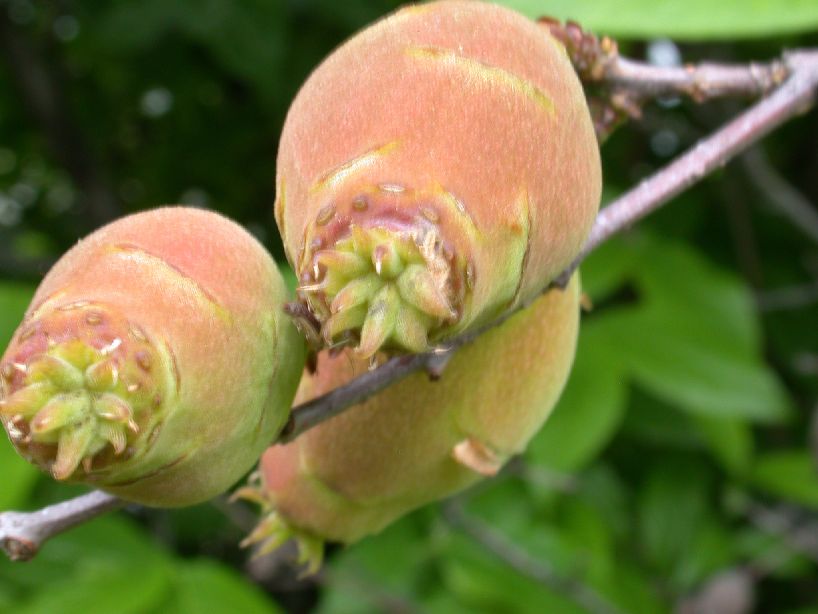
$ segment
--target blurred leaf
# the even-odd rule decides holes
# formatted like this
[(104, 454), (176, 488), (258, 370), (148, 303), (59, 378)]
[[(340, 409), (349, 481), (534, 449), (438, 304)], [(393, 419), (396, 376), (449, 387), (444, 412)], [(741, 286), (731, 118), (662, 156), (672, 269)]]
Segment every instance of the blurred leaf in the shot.
[(3, 433), (0, 433), (0, 467), (3, 477), (3, 485), (0, 491), (0, 510), (19, 509), (24, 503), (40, 475), (39, 471), (19, 456)]
[(739, 419), (714, 417), (698, 415), (694, 417), (694, 422), (704, 440), (715, 456), (723, 465), (728, 472), (735, 474), (742, 474), (750, 467), (753, 457), (753, 440), (751, 428), (745, 421)]
[(68, 578), (51, 578), (47, 584), (34, 591), (30, 599), (15, 605), (15, 612), (21, 614), (52, 614), (56, 612), (63, 614), (141, 614), (156, 610), (170, 586), (170, 580), (167, 567), (161, 566), (144, 566), (133, 563), (125, 563), (112, 567), (83, 565), (82, 569)]
[(594, 250), (583, 263), (581, 267), (581, 274), (582, 290), (588, 294), (594, 303), (605, 299), (626, 281), (634, 266), (638, 264), (638, 252), (628, 245), (626, 241), (619, 237), (614, 237)]
[(755, 484), (769, 493), (800, 504), (818, 508), (818, 471), (815, 459), (808, 450), (800, 449), (788, 450), (768, 453), (758, 457), (752, 475), (752, 479)]
[(283, 611), (271, 601), (266, 596), (260, 589), (231, 569), (212, 561), (198, 560), (179, 565), (176, 572), (175, 583), (176, 593), (173, 600), (172, 611), (179, 614), (208, 614), (212, 612), (238, 612), (251, 614), (258, 613), (278, 613)]
[(598, 334), (598, 322), (592, 320), (581, 328), (576, 360), (567, 385), (557, 406), (543, 428), (530, 443), (525, 457), (534, 463), (563, 471), (574, 471), (595, 457), (613, 436), (621, 422), (626, 405), (627, 392), (626, 383), (609, 346), (604, 343), (604, 337)]
[(762, 421), (779, 420), (787, 415), (791, 403), (775, 373), (764, 362), (761, 355), (759, 326), (753, 302), (746, 286), (736, 278), (712, 266), (687, 245), (647, 238), (640, 247), (640, 265), (634, 274), (642, 296), (638, 308), (622, 309), (605, 316), (610, 342), (637, 381), (654, 394), (689, 411), (715, 416), (733, 416)]
[(141, 530), (126, 519), (115, 514), (101, 517), (77, 527), (50, 540), (34, 560), (23, 565), (0, 559), (0, 576), (19, 586), (25, 594), (36, 594), (40, 587), (55, 583), (71, 583), (73, 576), (80, 574), (92, 581), (98, 569), (115, 569), (137, 567), (152, 567), (164, 569), (169, 561), (167, 554)]
[(680, 593), (689, 590), (717, 570), (727, 565), (733, 557), (733, 546), (727, 532), (722, 529), (709, 505), (708, 492), (709, 476), (699, 464), (685, 460), (673, 460), (662, 462), (651, 469), (639, 496), (639, 527), (646, 553), (650, 561), (667, 575)]
[[(0, 433), (0, 468), (3, 474), (3, 486), (0, 490), (0, 510), (21, 507), (24, 501), (40, 474), (34, 467), (19, 457), (6, 437)], [(31, 285), (2, 281), (0, 285), (0, 346), (5, 350), (14, 332), (20, 323), (33, 295), (35, 288)]]
[[(437, 513), (433, 508), (418, 511), (387, 527), (382, 533), (346, 547), (331, 559), (327, 572), (331, 586), (330, 590), (324, 592), (317, 612), (321, 614), (360, 614), (372, 612), (385, 602), (411, 601), (417, 593), (418, 576), (426, 571), (431, 558), (429, 538), (429, 518)], [(395, 552), (402, 553), (396, 558)], [(363, 594), (369, 598), (362, 599)]]
[(193, 38), (211, 52), (216, 60), (234, 75), (250, 82), (264, 94), (274, 96), (281, 83), (275, 76), (281, 70), (284, 56), (283, 2), (271, 0), (254, 0), (238, 3), (227, 0), (178, 0), (172, 3), (161, 0), (119, 2), (101, 21), (99, 33), (106, 48), (132, 53), (153, 45), (162, 36), (180, 31)]
[(716, 3), (705, 0), (688, 0), (684, 2), (673, 0), (589, 0), (581, 3), (571, 0), (500, 0), (500, 3), (515, 9), (531, 17), (546, 15), (578, 21), (584, 28), (604, 34), (636, 38), (671, 37), (689, 40), (724, 39), (769, 36), (779, 34), (809, 31), (818, 28), (818, 4), (813, 0), (726, 0)]
[(694, 427), (690, 414), (671, 404), (637, 388), (631, 392), (631, 398), (621, 432), (624, 439), (645, 443), (658, 450), (665, 452), (672, 448), (687, 451), (699, 450), (702, 443), (701, 437)]
[[(555, 591), (515, 571), (465, 536), (453, 533), (446, 541), (445, 557), (441, 559), (443, 580), (448, 591), (456, 596), (461, 603), (472, 611), (541, 614), (545, 612), (559, 612), (563, 614), (584, 613), (583, 609)], [(550, 565), (547, 560), (542, 564)]]
[(33, 285), (4, 281), (0, 281), (0, 347), (5, 348), (8, 344), (14, 332), (21, 322), (24, 314), (32, 298), (35, 289)]

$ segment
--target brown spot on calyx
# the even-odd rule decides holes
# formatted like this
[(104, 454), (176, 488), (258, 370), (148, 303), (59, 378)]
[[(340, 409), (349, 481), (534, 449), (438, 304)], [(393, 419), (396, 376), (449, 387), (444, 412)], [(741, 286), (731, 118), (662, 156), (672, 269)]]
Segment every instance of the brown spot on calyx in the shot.
[(176, 355), (171, 345), (165, 342), (165, 346), (169, 355), (172, 372), (177, 393), (181, 391), (181, 376)]
[(316, 225), (323, 226), (327, 224), (334, 217), (335, 213), (335, 206), (331, 204), (327, 205), (320, 209), (316, 218)]
[(465, 275), (466, 286), (468, 290), (473, 290), (475, 281), (475, 271), (474, 262), (471, 260), (469, 260), (466, 266)]
[(424, 218), (428, 220), (433, 223), (437, 223), (440, 218), (437, 212), (432, 208), (428, 206), (421, 206), (420, 211)]
[(29, 325), (20, 333), (19, 338), (19, 342), (24, 342), (30, 338), (38, 331), (39, 327), (35, 324), (36, 325)]
[(135, 324), (131, 323), (129, 326), (129, 331), (131, 336), (138, 341), (144, 342), (148, 341), (146, 334)]
[(150, 371), (151, 365), (152, 363), (150, 354), (143, 350), (141, 350), (136, 353), (135, 358), (137, 364), (145, 371)]
[(85, 319), (86, 323), (90, 325), (94, 326), (98, 325), (102, 323), (103, 319), (101, 314), (96, 312), (92, 312), (87, 315)]
[(353, 209), (357, 211), (365, 211), (369, 205), (367, 197), (365, 195), (361, 195), (352, 200), (352, 205)]
[(11, 363), (5, 363), (0, 370), (0, 373), (4, 379), (9, 380), (13, 379), (14, 373), (14, 368)]

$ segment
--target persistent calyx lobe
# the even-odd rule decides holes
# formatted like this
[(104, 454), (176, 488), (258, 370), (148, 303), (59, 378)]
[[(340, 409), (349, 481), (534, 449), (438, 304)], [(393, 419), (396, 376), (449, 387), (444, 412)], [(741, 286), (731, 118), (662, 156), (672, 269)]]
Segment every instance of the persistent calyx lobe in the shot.
[(325, 206), (309, 230), (308, 247), (302, 255), (300, 295), (322, 323), (322, 335), (327, 346), (345, 342), (358, 343), (356, 353), (363, 358), (370, 357), (383, 346), (419, 352), (427, 348), (429, 337), (445, 327), (454, 325), (461, 318), (473, 266), (444, 239), (441, 229), (451, 214), (430, 194), (420, 195), (402, 186), (382, 185), (372, 190), (363, 191), (347, 201)]
[(409, 7), (368, 28), (337, 50), (310, 76), (293, 103), (283, 129), (278, 162), (276, 217), (290, 260), (300, 277), (300, 297), (321, 323), (326, 345), (354, 344), (360, 357), (372, 356), (378, 349), (418, 351), (434, 342), (488, 320), (540, 290), (572, 261), (581, 247), (598, 209), (601, 178), (598, 147), (582, 89), (561, 45), (542, 27), (508, 10), (487, 4), (452, 0)]
[(150, 445), (150, 433), (160, 423), (163, 409), (176, 393), (171, 364), (166, 354), (152, 343), (138, 325), (125, 319), (105, 306), (84, 300), (37, 310), (18, 334), (14, 349), (0, 367), (5, 398), (0, 404), (0, 414), (7, 423), (10, 438), (24, 456), (49, 470), (56, 479), (67, 479), (80, 467), (89, 476), (103, 469), (115, 459), (132, 457), (135, 452), (134, 443), (143, 439), (143, 447)]

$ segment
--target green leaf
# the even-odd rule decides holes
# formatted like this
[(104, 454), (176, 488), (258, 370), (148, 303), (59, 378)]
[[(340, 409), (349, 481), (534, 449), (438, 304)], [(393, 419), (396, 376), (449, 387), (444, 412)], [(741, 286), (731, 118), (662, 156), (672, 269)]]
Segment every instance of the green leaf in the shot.
[(710, 476), (703, 465), (681, 456), (658, 464), (650, 470), (639, 496), (639, 528), (644, 548), (649, 560), (665, 574), (679, 593), (683, 594), (695, 587), (716, 571), (731, 564), (735, 550), (731, 534), (723, 527), (710, 505), (709, 488)]
[(614, 238), (598, 246), (582, 264), (581, 271), (582, 290), (589, 295), (593, 302), (598, 302), (606, 298), (620, 287), (626, 280), (634, 267), (638, 262), (638, 253), (621, 238)]
[(33, 285), (3, 281), (0, 284), (0, 347), (5, 348), (8, 344), (14, 332), (20, 324), (33, 295), (35, 289)]
[[(434, 508), (425, 508), (407, 516), (386, 528), (382, 533), (346, 547), (330, 560), (326, 571), (331, 589), (324, 592), (317, 612), (321, 614), (369, 614), (385, 603), (409, 602), (417, 598), (419, 577), (428, 572), (431, 559), (429, 536), (429, 519), (436, 516)], [(394, 556), (397, 551), (401, 556)]]
[(807, 449), (793, 449), (765, 454), (757, 459), (752, 475), (752, 481), (759, 487), (771, 494), (794, 502), (814, 508), (818, 508), (818, 469), (815, 460)]
[(533, 18), (545, 15), (577, 21), (586, 29), (623, 38), (639, 38), (670, 37), (688, 40), (730, 39), (769, 36), (809, 31), (818, 28), (818, 4), (813, 0), (724, 0), (717, 2), (706, 0), (689, 0), (682, 2), (671, 0), (588, 0), (580, 3), (575, 0), (500, 0), (500, 3), (515, 9)]
[(208, 614), (212, 612), (226, 612), (231, 611), (252, 614), (275, 614), (283, 611), (267, 598), (260, 589), (228, 567), (212, 561), (198, 560), (180, 565), (177, 569), (175, 583), (176, 593), (174, 597), (172, 611), (181, 614)]
[(63, 614), (141, 614), (156, 610), (170, 586), (168, 570), (165, 566), (144, 566), (131, 563), (124, 563), (113, 567), (84, 565), (82, 569), (68, 578), (51, 578), (48, 583), (33, 591), (31, 599), (16, 605), (15, 612), (19, 614), (52, 614), (56, 612)]
[(766, 422), (780, 420), (789, 413), (790, 403), (783, 386), (773, 371), (765, 364), (761, 353), (760, 328), (753, 301), (744, 283), (707, 262), (687, 245), (647, 238), (633, 249), (639, 249), (640, 266), (634, 272), (640, 295), (639, 305), (602, 314), (608, 325), (609, 341), (618, 351), (618, 356), (638, 383), (659, 398), (686, 410), (711, 416), (740, 417)]
[(135, 525), (119, 515), (111, 514), (81, 525), (50, 540), (34, 560), (23, 565), (0, 558), (0, 576), (15, 584), (27, 595), (36, 595), (41, 587), (55, 583), (72, 583), (75, 577), (94, 582), (99, 569), (143, 568), (152, 567), (166, 569), (169, 558), (166, 553)]
[(751, 427), (744, 420), (729, 418), (724, 418), (696, 415), (693, 421), (703, 439), (714, 455), (730, 473), (741, 475), (746, 472), (752, 463), (753, 453), (753, 439)]
[(596, 456), (611, 439), (621, 423), (626, 405), (627, 393), (626, 381), (617, 366), (617, 361), (605, 339), (600, 323), (593, 320), (581, 328), (576, 360), (569, 381), (557, 406), (542, 429), (530, 443), (526, 455), (531, 462), (561, 471), (573, 471), (580, 468)]
[[(449, 592), (455, 596), (461, 604), (472, 611), (535, 614), (546, 612), (558, 612), (568, 614), (581, 614), (583, 610), (568, 599), (538, 582), (520, 574), (474, 542), (463, 535), (451, 534), (447, 540), (445, 557), (441, 559), (441, 569), (444, 584)], [(549, 562), (544, 560), (543, 565), (549, 566)]]
[(6, 437), (0, 431), (0, 470), (3, 476), (3, 485), (0, 491), (0, 510), (14, 509), (23, 506), (40, 474), (38, 470), (20, 457)]

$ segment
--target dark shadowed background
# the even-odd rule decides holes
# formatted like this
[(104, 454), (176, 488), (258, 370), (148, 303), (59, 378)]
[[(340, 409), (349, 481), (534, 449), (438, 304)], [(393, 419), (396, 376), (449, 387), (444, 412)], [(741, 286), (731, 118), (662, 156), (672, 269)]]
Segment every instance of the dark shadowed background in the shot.
[[(327, 566), (317, 578), (298, 581), (291, 550), (251, 562), (236, 545), (254, 520), (253, 510), (219, 501), (180, 511), (129, 510), (98, 519), (49, 543), (34, 562), (16, 565), (0, 559), (0, 612), (322, 612), (581, 612), (577, 597), (623, 612), (751, 612), (818, 613), (818, 437), (809, 438), (818, 396), (818, 111), (797, 119), (631, 231), (601, 247), (583, 267), (585, 287), (595, 306), (585, 317), (575, 369), (558, 409), (526, 453), (498, 478), (452, 504), (421, 509), (379, 535), (347, 549), (330, 549)], [(185, 203), (217, 210), (243, 223), (282, 261), (284, 257), (272, 217), (277, 138), (289, 102), (312, 67), (351, 33), (400, 4), (385, 0), (149, 0), (120, 2), (0, 0), (0, 340), (6, 345), (36, 285), (50, 264), (82, 236), (118, 216), (167, 203)], [(818, 3), (813, 0), (597, 0), (511, 0), (505, 3), (526, 12), (576, 18), (588, 29), (617, 36), (626, 54), (664, 64), (705, 59), (736, 62), (771, 59), (787, 48), (818, 45)], [(747, 104), (734, 100), (698, 106), (678, 99), (648, 106), (643, 121), (621, 128), (604, 146), (605, 201), (658, 168)], [(0, 442), (0, 509), (31, 509), (84, 491), (56, 484), (17, 458), (4, 437)], [(501, 560), (505, 554), (519, 562), (517, 571)]]

